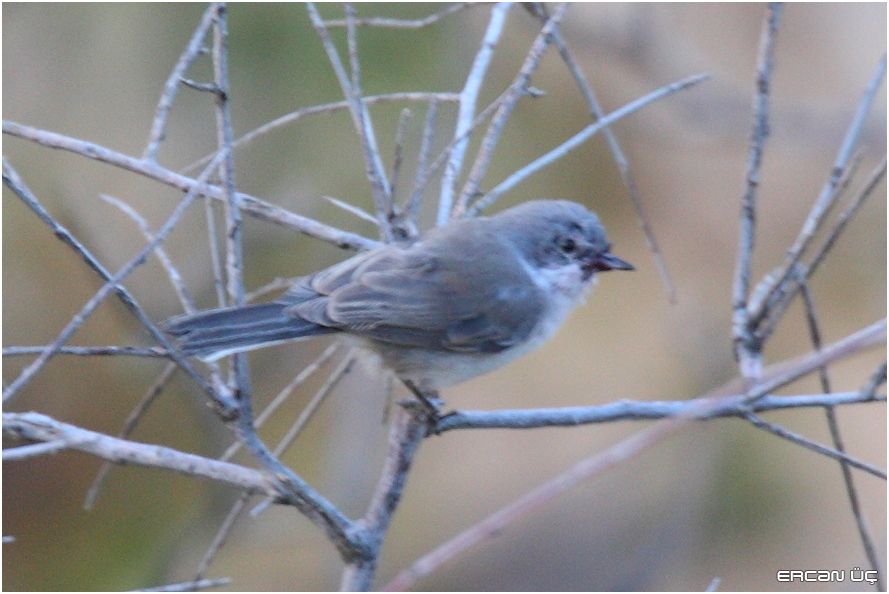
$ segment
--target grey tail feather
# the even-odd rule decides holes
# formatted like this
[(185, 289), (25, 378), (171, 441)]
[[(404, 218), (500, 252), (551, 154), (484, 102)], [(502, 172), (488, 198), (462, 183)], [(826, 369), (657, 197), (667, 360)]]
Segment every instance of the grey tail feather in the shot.
[(176, 338), (179, 347), (186, 356), (196, 356), (206, 360), (214, 360), (227, 354), (250, 350), (290, 340), (328, 333), (337, 331), (285, 313), (288, 304), (276, 302), (261, 304), (217, 309), (173, 317), (163, 324), (164, 331)]

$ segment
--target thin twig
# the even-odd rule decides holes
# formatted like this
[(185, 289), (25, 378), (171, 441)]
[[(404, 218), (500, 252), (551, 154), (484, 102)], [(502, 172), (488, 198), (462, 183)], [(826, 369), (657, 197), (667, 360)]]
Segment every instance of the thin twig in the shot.
[(771, 367), (776, 370), (772, 373), (763, 373), (761, 382), (751, 387), (746, 387), (745, 403), (749, 405), (773, 391), (791, 383), (804, 376), (815, 371), (820, 367), (839, 359), (872, 347), (883, 344), (886, 339), (886, 317), (835, 342), (814, 353), (780, 364)]
[(370, 182), (381, 235), (384, 240), (390, 241), (392, 237), (389, 223), (384, 214), (391, 208), (391, 196), (388, 183), (370, 116), (361, 97), (360, 80), (360, 69), (355, 38), (354, 16), (350, 5), (346, 5), (347, 21), (353, 25), (347, 27), (347, 38), (352, 76), (352, 81), (348, 76), (328, 32), (313, 3), (308, 3), (307, 7), (313, 26), (317, 32), (345, 96), (349, 102), (349, 107), (355, 129), (360, 139), (365, 163), (366, 174)]
[[(165, 388), (177, 368), (174, 364), (168, 364), (151, 385), (137, 404), (129, 414), (117, 436), (120, 439), (126, 439), (133, 431), (144, 414)], [(112, 468), (112, 463), (107, 461), (100, 467), (98, 472), (86, 494), (83, 506), (86, 511), (93, 508), (106, 478)]]
[[(415, 454), (427, 431), (425, 419), (400, 406), (392, 422), (386, 459), (369, 506), (361, 522), (373, 541), (381, 543), (401, 498)], [(341, 591), (365, 591), (371, 588), (376, 570), (378, 557), (370, 559), (359, 559), (346, 566), (341, 579)]]
[(877, 399), (878, 397), (876, 390), (887, 381), (887, 362), (885, 361), (880, 364), (872, 375), (863, 389), (862, 388), (862, 393), (869, 395), (873, 399)]
[[(155, 239), (147, 243), (144, 248), (115, 274), (111, 275), (94, 256), (47, 212), (4, 158), (3, 163), (3, 180), (53, 231), (55, 235), (78, 253), (106, 282), (69, 322), (47, 349), (27, 367), (17, 377), (3, 392), (4, 402), (13, 395), (32, 378), (95, 310), (113, 290), (124, 304), (168, 353), (196, 382), (218, 407), (220, 413), (227, 416), (232, 414), (233, 408), (230, 396), (214, 389), (174, 347), (127, 290), (119, 284), (140, 265), (144, 263), (153, 250), (163, 242), (178, 222), (197, 194), (195, 190), (188, 191), (156, 234)], [(195, 189), (203, 184), (219, 157), (197, 178)]]
[[(475, 6), (475, 2), (460, 2), (452, 5), (428, 16), (422, 19), (399, 19), (379, 17), (354, 18), (354, 26), (368, 26), (388, 28), (417, 29), (425, 27), (434, 23), (447, 16)], [(328, 27), (346, 27), (348, 22), (345, 18), (338, 20), (328, 20), (323, 23)]]
[[(194, 313), (196, 309), (194, 302), (177, 269), (163, 247), (159, 245), (155, 253), (164, 268), (179, 299), (186, 313)], [(99, 197), (107, 203), (116, 207), (136, 223), (146, 240), (151, 241), (154, 237), (153, 232), (145, 219), (133, 207), (119, 199), (109, 195), (103, 194)]]
[(487, 539), (503, 532), (507, 526), (536, 510), (581, 482), (589, 480), (630, 459), (646, 449), (662, 441), (699, 416), (707, 415), (725, 405), (726, 397), (713, 397), (699, 400), (682, 415), (659, 421), (650, 427), (637, 432), (605, 450), (578, 462), (570, 468), (498, 510), (421, 557), (381, 589), (387, 591), (401, 591), (412, 587), (418, 580), (431, 573), (453, 558)]
[(178, 583), (152, 588), (148, 588), (136, 591), (153, 592), (184, 592), (204, 590), (212, 588), (223, 587), (231, 584), (232, 580), (229, 578), (218, 578), (216, 579), (204, 579), (187, 582)]
[(221, 90), (215, 82), (206, 83), (183, 77), (179, 81), (187, 87), (204, 93), (208, 93), (214, 95), (220, 94)]
[(518, 74), (506, 92), (506, 96), (497, 109), (482, 141), (474, 162), (451, 216), (461, 216), (465, 213), (471, 199), (475, 197), (492, 159), (494, 151), (507, 121), (521, 96), (525, 94), (530, 81), (552, 39), (552, 32), (558, 25), (564, 15), (568, 5), (567, 3), (559, 3), (535, 39)]
[(69, 448), (68, 442), (62, 440), (57, 440), (4, 449), (2, 453), (2, 458), (3, 462), (20, 461), (42, 456), (51, 455), (65, 450)]
[[(335, 343), (326, 348), (321, 354), (298, 373), (275, 397), (257, 417), (254, 424), (256, 428), (261, 427), (287, 399), (293, 392), (303, 384), (325, 364), (327, 363), (339, 347), (339, 344)], [(223, 454), (220, 458), (222, 460), (230, 460), (240, 448), (242, 444), (235, 441)]]
[(421, 183), (428, 169), (428, 162), (434, 138), (435, 128), (437, 122), (438, 102), (433, 100), (428, 106), (424, 125), (412, 192), (405, 202), (402, 209), (408, 227), (413, 229), (412, 234), (416, 234), (419, 216), (422, 205), (423, 189)]
[(394, 218), (396, 209), (395, 208), (399, 177), (402, 164), (405, 139), (407, 128), (412, 117), (412, 113), (409, 108), (405, 108), (400, 112), (398, 123), (396, 130), (394, 152), (391, 174), (389, 179), (390, 185), (390, 194), (392, 197), (392, 201), (389, 212), (386, 213), (390, 221)]
[[(193, 190), (214, 199), (223, 200), (223, 192), (220, 187), (179, 174), (147, 160), (134, 158), (96, 144), (4, 120), (3, 133), (35, 142), (44, 146), (68, 151), (139, 174), (186, 192)], [(280, 225), (328, 242), (345, 249), (362, 250), (372, 249), (380, 244), (376, 241), (356, 234), (347, 232), (294, 213), (250, 195), (237, 192), (244, 211), (257, 218)]]
[(274, 449), (274, 456), (280, 456), (286, 451), (301, 432), (327, 396), (336, 386), (351, 370), (356, 359), (356, 355), (350, 352), (330, 374), (324, 383), (301, 412), (297, 419)]
[(459, 97), (459, 108), (454, 135), (455, 139), (460, 138), (454, 145), (442, 175), (436, 222), (438, 226), (444, 225), (450, 218), (452, 214), (456, 182), (461, 172), (465, 153), (469, 143), (469, 131), (473, 121), (478, 96), (496, 46), (501, 36), (505, 20), (512, 3), (502, 1), (492, 8), (488, 24), (479, 49), (476, 54)]
[[(833, 226), (827, 234), (826, 238), (813, 257), (811, 263), (807, 265), (799, 262), (795, 265), (793, 276), (779, 288), (772, 293), (771, 301), (764, 311), (766, 318), (760, 321), (756, 333), (760, 340), (764, 340), (772, 334), (785, 310), (787, 309), (803, 283), (807, 282), (818, 268), (848, 224), (875, 189), (884, 179), (886, 172), (886, 158), (884, 157), (880, 164), (874, 169), (866, 183), (849, 205), (837, 218)], [(754, 293), (753, 299), (757, 298), (758, 293)]]
[(861, 99), (836, 157), (830, 174), (813, 206), (796, 239), (787, 254), (779, 272), (763, 279), (764, 286), (755, 292), (763, 297), (755, 303), (750, 303), (748, 316), (751, 323), (755, 323), (766, 315), (773, 293), (779, 292), (817, 231), (834, 201), (838, 184), (854, 153), (867, 116), (885, 77), (887, 64), (885, 53), (881, 58), (875, 71)]
[[(613, 130), (609, 127), (602, 130), (636, 213), (638, 222), (645, 238), (670, 303), (676, 304), (676, 291), (657, 240), (644, 207), (627, 159)], [(590, 84), (573, 55), (559, 28), (553, 31), (554, 44), (576, 83), (587, 104), (591, 117), (595, 120), (601, 119), (605, 115)], [(546, 21), (546, 14), (542, 3), (525, 4), (539, 20)]]
[[(302, 411), (294, 425), (280, 441), (273, 452), (274, 456), (280, 456), (300, 432), (326, 396), (352, 364), (353, 359), (350, 353), (342, 365), (332, 372), (330, 377)], [(202, 578), (228, 537), (236, 521), (249, 502), (250, 494), (244, 492), (232, 506), (196, 570), (195, 580)], [(289, 395), (294, 390), (313, 374), (331, 356), (339, 345), (333, 344), (318, 359), (304, 369), (288, 386), (283, 389), (256, 420), (255, 427), (260, 427)], [(223, 455), (220, 460), (229, 460), (242, 444), (236, 441)]]
[[(592, 406), (524, 409), (506, 409), (491, 411), (458, 410), (443, 418), (433, 429), (439, 433), (463, 429), (527, 429), (559, 426), (563, 427), (624, 421), (654, 420), (673, 417), (682, 414), (696, 403), (698, 399), (671, 401), (620, 400), (608, 404)], [(740, 416), (751, 410), (757, 412), (803, 408), (853, 405), (874, 402), (872, 396), (862, 391), (836, 393), (786, 396), (765, 396), (749, 406), (740, 402), (719, 409), (706, 417), (699, 417), (700, 420)]]
[(825, 456), (833, 458), (853, 467), (857, 468), (885, 480), (887, 478), (886, 471), (861, 461), (835, 449), (827, 447), (804, 437), (776, 424), (767, 422), (753, 413), (746, 413), (745, 418), (755, 426)]
[(769, 134), (769, 94), (774, 61), (774, 44), (783, 6), (777, 3), (770, 3), (762, 24), (756, 72), (756, 91), (753, 96), (752, 123), (745, 175), (746, 187), (741, 199), (739, 239), (732, 293), (733, 322), (732, 329), (735, 352), (741, 374), (747, 381), (754, 382), (758, 380), (762, 368), (761, 345), (754, 337), (747, 306), (750, 281), (750, 273), (755, 239), (756, 201), (758, 187), (760, 183), (760, 170), (765, 142)]
[(170, 74), (166, 82), (157, 106), (143, 158), (155, 161), (161, 143), (164, 139), (167, 120), (184, 74), (201, 52), (206, 34), (213, 22), (214, 12), (212, 4), (205, 11), (188, 44)]
[[(232, 148), (236, 150), (248, 145), (258, 138), (265, 135), (274, 130), (296, 122), (305, 117), (318, 114), (330, 113), (349, 109), (349, 101), (344, 100), (336, 102), (311, 106), (294, 111), (279, 117), (245, 134), (233, 142)], [(368, 96), (362, 98), (366, 106), (382, 103), (405, 101), (410, 102), (458, 102), (458, 94), (446, 92), (437, 93), (433, 92), (403, 92)], [(188, 173), (205, 164), (212, 157), (212, 153), (203, 157), (183, 168), (180, 173)]]
[(446, 145), (432, 162), (418, 178), (415, 182), (414, 195), (421, 195), (438, 171), (446, 162), (455, 146), (474, 132), (476, 128), (485, 122), (509, 96), (510, 87), (509, 87), (497, 97), (476, 116), (468, 129), (461, 135), (453, 139)]
[(377, 225), (377, 219), (366, 211), (356, 206), (337, 198), (325, 195), (321, 197), (335, 206), (364, 221), (372, 223), (373, 225)]
[[(64, 346), (58, 349), (57, 354), (63, 355), (86, 356), (129, 356), (155, 358), (169, 358), (169, 353), (164, 349), (156, 347), (144, 347), (114, 346)], [(46, 351), (52, 345), (42, 345), (40, 346), (19, 346), (3, 347), (2, 352), (2, 357), (28, 356), (39, 355)]]
[(561, 144), (517, 171), (501, 182), (468, 208), (467, 214), (471, 216), (481, 212), (490, 206), (502, 195), (532, 175), (555, 162), (574, 150), (587, 140), (613, 123), (644, 107), (653, 102), (709, 79), (709, 74), (699, 74), (662, 87), (618, 109), (585, 128)]
[[(241, 306), (245, 305), (245, 292), (243, 280), (243, 225), (241, 215), (241, 201), (235, 188), (234, 167), (232, 144), (233, 135), (229, 102), (230, 92), (228, 73), (228, 40), (227, 9), (225, 3), (217, 2), (214, 6), (215, 17), (212, 54), (213, 58), (214, 82), (220, 92), (214, 94), (218, 149), (223, 156), (219, 168), (224, 198), (227, 305)], [(237, 353), (232, 357), (230, 385), (240, 403), (239, 423), (253, 431), (252, 422), (245, 421), (243, 417), (251, 417), (251, 391), (246, 353)]]
[(232, 506), (213, 538), (210, 545), (198, 565), (193, 580), (196, 582), (203, 579), (216, 556), (224, 545), (233, 528), (236, 521), (243, 511), (251, 498), (251, 495), (243, 492)]
[(292, 277), (277, 277), (269, 282), (246, 294), (244, 299), (248, 302), (251, 302), (270, 293), (281, 290), (290, 288), (294, 280)]
[[(871, 534), (861, 508), (858, 494), (851, 471), (850, 465), (847, 461), (841, 460), (840, 467), (850, 506), (864, 550), (872, 568), (877, 572), (877, 590), (882, 592), (882, 571)], [(821, 349), (822, 343), (820, 329), (814, 302), (808, 283), (802, 282), (801, 287), (801, 293), (811, 340), (813, 347), (816, 351)], [(845, 454), (845, 449), (834, 406), (827, 406), (824, 410), (834, 449)], [(831, 392), (831, 383), (826, 366), (820, 366), (818, 372), (822, 391), (827, 394)]]
[(216, 295), (217, 307), (223, 307), (226, 305), (226, 295), (223, 270), (220, 254), (217, 236), (217, 227), (216, 216), (214, 209), (216, 203), (212, 200), (204, 199), (204, 213), (207, 226), (208, 248), (210, 259), (210, 268), (213, 278), (213, 283)]
[(275, 498), (288, 497), (270, 474), (238, 465), (218, 461), (156, 445), (123, 440), (61, 422), (39, 413), (29, 412), (25, 413), (3, 413), (3, 431), (6, 436), (33, 441), (52, 442), (63, 440), (69, 449), (82, 451), (113, 462), (172, 470), (190, 476), (205, 478), (243, 490), (267, 495)]
[(814, 255), (810, 264), (806, 267), (805, 278), (809, 279), (829, 252), (849, 222), (880, 183), (885, 179), (887, 164), (887, 160), (885, 156), (872, 172), (868, 180), (849, 206), (839, 215), (823, 244)]

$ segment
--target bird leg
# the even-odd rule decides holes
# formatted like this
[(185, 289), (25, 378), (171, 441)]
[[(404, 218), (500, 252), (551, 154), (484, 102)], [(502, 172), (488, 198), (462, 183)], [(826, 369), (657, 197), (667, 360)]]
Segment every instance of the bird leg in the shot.
[(437, 391), (425, 391), (420, 388), (412, 380), (401, 380), (408, 389), (417, 399), (422, 406), (432, 428), (446, 415), (442, 414), (441, 408), (443, 404), (443, 400), (439, 396)]

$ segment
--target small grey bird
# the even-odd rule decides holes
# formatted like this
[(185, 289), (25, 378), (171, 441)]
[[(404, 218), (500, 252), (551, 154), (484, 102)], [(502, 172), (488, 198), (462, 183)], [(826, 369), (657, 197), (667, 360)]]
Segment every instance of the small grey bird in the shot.
[(269, 303), (217, 309), (172, 318), (165, 323), (165, 331), (177, 338), (183, 353), (207, 360), (291, 340), (333, 333), (374, 354), (381, 364), (416, 391), (431, 392), (493, 370), (540, 346), (556, 332), (571, 310), (583, 300), (599, 271), (634, 269), (631, 264), (611, 254), (605, 231), (597, 216), (576, 203), (558, 200), (529, 201), (493, 216), (459, 220), (427, 232), (412, 243), (386, 245), (294, 281), (292, 287), (277, 300)]

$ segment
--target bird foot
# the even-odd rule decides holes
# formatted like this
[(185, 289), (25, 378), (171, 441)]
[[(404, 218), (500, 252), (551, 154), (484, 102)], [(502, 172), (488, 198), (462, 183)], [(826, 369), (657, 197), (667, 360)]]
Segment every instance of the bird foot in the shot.
[(427, 424), (431, 432), (436, 434), (440, 433), (437, 428), (441, 420), (455, 413), (443, 413), (444, 402), (440, 397), (436, 391), (425, 391), (421, 389), (413, 382), (409, 380), (403, 380), (404, 385), (408, 388), (415, 397), (417, 401), (403, 403), (405, 406), (418, 405), (417, 408), (422, 408), (422, 413), (425, 417)]

